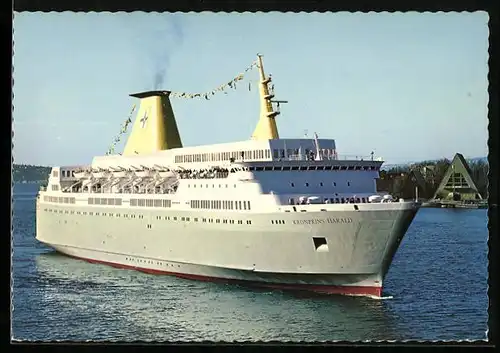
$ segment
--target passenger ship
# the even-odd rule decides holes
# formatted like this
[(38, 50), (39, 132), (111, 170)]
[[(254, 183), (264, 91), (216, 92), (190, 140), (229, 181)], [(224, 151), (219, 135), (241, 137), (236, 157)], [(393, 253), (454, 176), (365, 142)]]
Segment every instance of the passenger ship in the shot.
[(260, 118), (253, 134), (248, 141), (188, 147), (183, 147), (167, 91), (152, 91), (130, 95), (140, 100), (139, 109), (122, 155), (96, 156), (88, 166), (64, 166), (52, 168), (47, 187), (41, 189), (37, 198), (36, 239), (64, 254), (92, 262), (158, 274), (168, 274), (189, 279), (230, 282), (274, 288), (377, 297), (382, 295), (383, 280), (401, 241), (421, 204), (416, 200), (397, 200), (376, 191), (376, 182), (383, 161), (372, 158), (343, 158), (337, 154), (335, 140), (315, 137), (294, 139), (280, 138), (275, 119), (280, 114), (279, 101), (275, 101), (270, 77), (265, 76), (261, 56), (258, 55)]

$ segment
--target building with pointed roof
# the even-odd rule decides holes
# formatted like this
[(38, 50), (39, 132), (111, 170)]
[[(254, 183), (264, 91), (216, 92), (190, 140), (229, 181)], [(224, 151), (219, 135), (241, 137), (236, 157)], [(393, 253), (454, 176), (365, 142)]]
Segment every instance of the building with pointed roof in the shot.
[(455, 201), (464, 200), (480, 200), (482, 197), (473, 179), (471, 170), (463, 155), (457, 152), (454, 157), (435, 193), (433, 199), (450, 199)]

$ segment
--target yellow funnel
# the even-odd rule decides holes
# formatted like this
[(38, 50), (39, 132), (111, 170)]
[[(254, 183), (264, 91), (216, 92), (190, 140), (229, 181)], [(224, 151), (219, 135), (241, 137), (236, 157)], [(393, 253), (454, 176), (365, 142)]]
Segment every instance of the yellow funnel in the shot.
[(162, 150), (182, 147), (181, 139), (178, 130), (175, 118), (169, 98), (170, 91), (149, 91), (129, 95), (140, 99), (140, 106), (130, 135), (124, 149), (123, 155), (127, 155), (146, 154)]

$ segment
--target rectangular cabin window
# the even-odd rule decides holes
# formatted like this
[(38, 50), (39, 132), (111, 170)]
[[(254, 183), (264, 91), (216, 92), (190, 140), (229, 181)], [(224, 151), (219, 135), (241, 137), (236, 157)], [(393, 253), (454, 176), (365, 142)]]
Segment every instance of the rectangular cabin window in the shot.
[(234, 201), (230, 201), (230, 209), (234, 209)]
[(130, 205), (133, 206), (137, 206), (137, 199), (130, 199)]
[(114, 200), (116, 199), (112, 198), (109, 198), (111, 199), (107, 199), (108, 205), (114, 205)]
[(58, 177), (58, 172), (59, 171), (55, 170), (53, 172), (53, 177)]
[(238, 201), (238, 206), (241, 211), (242, 208), (242, 201)]
[(247, 206), (248, 210), (251, 210), (250, 201), (247, 201)]
[(118, 206), (122, 205), (122, 199), (118, 198), (116, 198), (115, 201), (115, 205), (119, 205)]
[(94, 199), (92, 198), (88, 198), (88, 204), (90, 205), (94, 204)]
[(277, 149), (273, 149), (273, 158), (278, 159), (279, 157), (279, 150)]

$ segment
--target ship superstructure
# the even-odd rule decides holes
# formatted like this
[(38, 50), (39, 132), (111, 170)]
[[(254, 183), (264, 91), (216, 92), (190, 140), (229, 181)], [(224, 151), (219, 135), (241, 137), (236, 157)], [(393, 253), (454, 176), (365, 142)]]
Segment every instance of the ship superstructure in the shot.
[(89, 166), (56, 167), (52, 169), (47, 188), (40, 191), (37, 201), (37, 239), (65, 254), (86, 260), (157, 273), (171, 274), (192, 279), (232, 281), (271, 287), (308, 290), (331, 293), (380, 296), (384, 277), (401, 240), (420, 206), (420, 202), (397, 200), (377, 192), (376, 183), (382, 161), (369, 157), (345, 158), (338, 155), (334, 139), (314, 138), (279, 138), (275, 117), (279, 114), (269, 78), (264, 75), (261, 55), (258, 59), (261, 110), (256, 129), (248, 141), (188, 147), (182, 145), (167, 91), (146, 92), (133, 95), (142, 101), (123, 155), (97, 156)]

